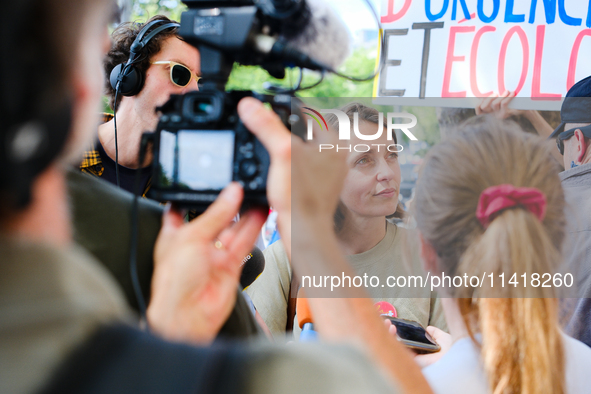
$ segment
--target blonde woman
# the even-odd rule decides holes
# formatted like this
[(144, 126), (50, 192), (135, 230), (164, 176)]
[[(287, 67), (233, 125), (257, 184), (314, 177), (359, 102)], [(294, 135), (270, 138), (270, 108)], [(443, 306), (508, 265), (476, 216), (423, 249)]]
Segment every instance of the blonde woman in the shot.
[[(480, 275), (484, 273), (505, 274), (507, 279), (513, 274), (555, 272), (561, 261), (560, 251), (564, 234), (564, 198), (555, 162), (541, 139), (521, 132), (517, 125), (499, 122), (491, 117), (466, 125), (461, 132), (444, 141), (430, 151), (423, 165), (417, 186), (415, 204), (417, 225), (421, 235), (421, 251), (424, 262), (433, 275)], [(462, 289), (446, 289), (449, 298), (441, 299), (453, 343), (449, 349), (437, 362), (422, 370), (436, 393), (538, 393), (558, 394), (588, 393), (591, 386), (591, 349), (561, 332), (558, 325), (558, 305), (551, 288), (506, 286), (504, 293), (491, 292), (487, 295), (506, 298), (478, 298)]]

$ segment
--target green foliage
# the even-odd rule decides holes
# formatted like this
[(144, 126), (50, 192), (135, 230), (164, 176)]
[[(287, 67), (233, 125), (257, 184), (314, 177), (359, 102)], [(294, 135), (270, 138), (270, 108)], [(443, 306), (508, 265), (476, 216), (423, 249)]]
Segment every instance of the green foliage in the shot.
[(102, 111), (106, 113), (113, 113), (113, 110), (110, 108), (109, 103), (109, 99), (107, 96), (103, 96), (102, 99)]
[[(322, 82), (313, 88), (297, 92), (296, 95), (302, 97), (322, 97), (325, 108), (339, 106), (343, 101), (338, 98), (368, 98), (373, 97), (373, 91), (374, 81), (360, 82), (354, 82), (332, 74), (327, 74)], [(235, 63), (226, 87), (227, 90), (251, 90), (265, 93), (264, 84), (268, 83), (286, 88), (295, 85), (299, 75), (299, 70), (293, 69), (286, 69), (286, 78), (280, 80), (273, 78), (263, 69), (257, 66), (243, 66)], [(180, 21), (180, 15), (188, 8), (179, 0), (127, 0), (133, 5), (130, 20), (143, 22), (155, 15), (162, 14), (174, 20)], [(418, 118), (418, 124), (413, 129), (413, 133), (421, 140), (432, 146), (440, 140), (440, 135), (435, 108), (429, 107), (402, 107), (395, 110), (412, 113)], [(359, 78), (363, 78), (373, 74), (376, 63), (376, 49), (361, 47), (355, 49), (339, 70), (343, 74)], [(306, 87), (314, 84), (318, 81), (321, 75), (316, 72), (304, 71), (302, 86)], [(375, 108), (383, 112), (393, 112), (392, 106), (381, 106)], [(104, 112), (112, 112), (105, 97), (103, 104)], [(402, 139), (408, 140), (403, 134)], [(424, 152), (418, 154), (423, 157)]]
[[(333, 74), (329, 74), (321, 84), (316, 87), (309, 90), (303, 91), (299, 94), (303, 97), (373, 97), (373, 79), (365, 82), (354, 82)], [(338, 70), (342, 74), (358, 78), (366, 78), (372, 75), (376, 67), (376, 51), (365, 48), (357, 48), (352, 54)], [(309, 78), (310, 83), (317, 78)], [(306, 78), (303, 79), (306, 83)]]
[[(229, 90), (253, 90), (259, 92), (264, 92), (263, 86), (265, 82), (284, 87), (293, 86), (298, 79), (299, 71), (292, 69), (286, 69), (286, 78), (282, 80), (274, 79), (264, 70), (260, 67), (254, 66), (244, 66), (235, 64), (226, 87)], [(324, 81), (312, 89), (300, 91), (297, 95), (303, 97), (372, 97), (373, 80), (365, 82), (353, 82), (338, 76), (330, 74), (325, 77)], [(367, 77), (373, 73), (375, 65), (375, 52), (365, 48), (359, 48), (349, 57), (339, 71), (344, 74), (359, 77)], [(321, 73), (305, 71), (302, 84), (303, 88), (318, 82)]]
[(138, 21), (143, 22), (156, 15), (165, 15), (173, 20), (180, 21), (180, 17), (182, 13), (188, 9), (180, 0), (134, 0), (132, 6), (131, 21)]
[[(416, 116), (418, 123), (412, 130), (413, 134), (418, 138), (418, 140), (426, 142), (429, 146), (433, 146), (440, 141), (440, 132), (435, 107), (420, 107), (416, 106), (412, 107), (402, 106), (402, 112), (410, 113)], [(419, 156), (424, 156), (424, 152), (419, 152)], [(403, 135), (404, 140), (408, 139)], [(404, 121), (408, 123), (408, 120)]]

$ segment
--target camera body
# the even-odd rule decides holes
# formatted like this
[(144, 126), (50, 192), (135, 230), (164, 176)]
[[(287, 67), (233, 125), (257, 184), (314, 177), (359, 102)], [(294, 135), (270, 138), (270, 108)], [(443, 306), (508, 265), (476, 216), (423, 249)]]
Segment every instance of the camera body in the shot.
[(273, 95), (262, 95), (247, 91), (237, 91), (225, 92), (217, 90), (202, 90), (180, 95), (172, 95), (168, 102), (158, 109), (161, 113), (157, 129), (153, 136), (154, 152), (152, 185), (148, 196), (159, 201), (170, 201), (182, 206), (202, 211), (215, 200), (223, 188), (232, 181), (242, 183), (244, 190), (243, 208), (254, 206), (267, 206), (266, 185), (270, 162), (269, 153), (260, 142), (241, 122), (236, 111), (238, 101), (244, 97), (251, 96), (269, 104), (288, 128), (295, 122), (304, 123), (299, 116), (291, 116), (291, 95), (283, 94)]
[(205, 210), (217, 197), (223, 188), (231, 181), (238, 181), (244, 188), (243, 209), (252, 206), (267, 206), (266, 185), (270, 161), (267, 150), (242, 123), (237, 114), (237, 103), (244, 97), (251, 96), (269, 104), (282, 120), (287, 128), (305, 128), (301, 114), (292, 115), (291, 100), (294, 92), (271, 95), (258, 94), (251, 91), (224, 91), (234, 63), (261, 66), (277, 78), (284, 78), (285, 67), (294, 63), (289, 51), (285, 52), (280, 39), (277, 46), (265, 46), (269, 39), (286, 38), (298, 32), (301, 24), (307, 24), (311, 15), (305, 0), (185, 0), (189, 10), (182, 14), (179, 35), (200, 51), (201, 67), (200, 91), (171, 96), (168, 102), (157, 109), (161, 114), (156, 131), (144, 139), (143, 144), (153, 141), (152, 184), (148, 196), (159, 201), (168, 201), (199, 211)]
[(232, 181), (240, 182), (244, 188), (243, 210), (249, 206), (267, 206), (266, 187), (270, 161), (268, 151), (241, 122), (237, 113), (238, 102), (244, 97), (251, 96), (269, 104), (289, 130), (296, 126), (302, 134), (305, 127), (301, 113), (292, 114), (293, 91), (271, 95), (258, 94), (251, 91), (224, 91), (234, 63), (246, 65), (260, 65), (275, 78), (285, 77), (285, 67), (296, 65), (307, 67), (308, 58), (286, 48), (282, 41), (298, 34), (311, 18), (311, 12), (305, 0), (184, 0), (189, 9), (182, 14), (179, 34), (183, 40), (199, 49), (201, 62), (201, 78), (199, 91), (171, 96), (168, 102), (156, 110), (161, 113), (157, 129), (143, 142), (153, 141), (152, 183), (148, 196), (159, 201), (169, 201), (201, 212), (214, 201), (225, 186)]

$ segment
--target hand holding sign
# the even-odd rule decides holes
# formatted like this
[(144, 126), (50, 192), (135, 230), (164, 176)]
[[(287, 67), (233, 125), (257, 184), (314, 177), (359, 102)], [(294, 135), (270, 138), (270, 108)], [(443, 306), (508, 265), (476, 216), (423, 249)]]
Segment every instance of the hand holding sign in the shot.
[(516, 91), (505, 91), (501, 96), (495, 95), (483, 99), (475, 109), (477, 115), (492, 113), (498, 118), (503, 120), (511, 116), (517, 116), (522, 115), (527, 111), (510, 108), (509, 105), (512, 100), (516, 95)]

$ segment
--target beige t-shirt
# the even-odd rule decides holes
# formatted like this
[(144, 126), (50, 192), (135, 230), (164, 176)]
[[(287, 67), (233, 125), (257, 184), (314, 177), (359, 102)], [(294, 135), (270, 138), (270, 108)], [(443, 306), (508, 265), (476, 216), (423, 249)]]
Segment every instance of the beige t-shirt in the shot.
[[(354, 272), (360, 275), (375, 276), (379, 277), (379, 285), (375, 287), (368, 286), (366, 289), (376, 302), (388, 303), (395, 308), (398, 317), (418, 322), (425, 327), (429, 325), (448, 330), (437, 293), (431, 291), (429, 286), (393, 287), (387, 285), (389, 276), (395, 277), (404, 276), (407, 283), (415, 283), (408, 280), (408, 276), (426, 276), (419, 259), (417, 237), (414, 231), (388, 223), (385, 237), (373, 248), (363, 253), (346, 256)], [(278, 241), (265, 250), (265, 269), (261, 275), (246, 291), (251, 297), (256, 308), (274, 336), (278, 338), (284, 337), (287, 318), (287, 308), (291, 278), (291, 268), (282, 243)], [(297, 315), (294, 324), (294, 332), (298, 335)], [(388, 304), (382, 304), (382, 312), (387, 312), (384, 308)], [(310, 281), (306, 280), (304, 285), (308, 286)], [(396, 282), (390, 278), (391, 285)], [(297, 251), (292, 251), (295, 257)], [(402, 279), (398, 283), (403, 284)]]

